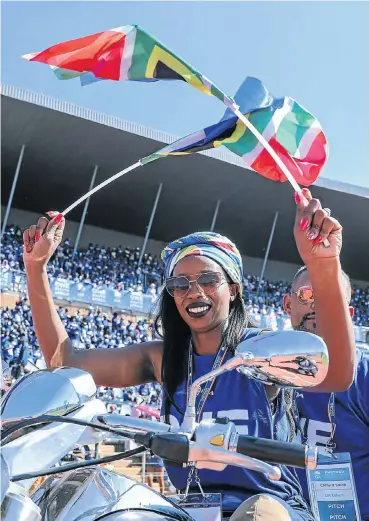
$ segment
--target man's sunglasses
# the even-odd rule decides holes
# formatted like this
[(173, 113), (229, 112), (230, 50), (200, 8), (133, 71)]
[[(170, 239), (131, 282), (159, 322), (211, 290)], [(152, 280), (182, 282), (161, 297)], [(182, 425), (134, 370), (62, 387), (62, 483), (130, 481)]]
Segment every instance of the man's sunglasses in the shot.
[(313, 288), (310, 286), (301, 286), (296, 292), (292, 292), (292, 294), (295, 294), (297, 299), (300, 304), (305, 305), (313, 306), (314, 304), (314, 297)]
[(228, 283), (220, 272), (207, 272), (199, 274), (196, 278), (191, 280), (184, 276), (169, 277), (165, 281), (165, 287), (170, 295), (175, 298), (185, 298), (190, 290), (191, 286), (191, 283), (195, 282), (198, 290), (205, 295), (209, 295), (215, 292), (222, 283)]

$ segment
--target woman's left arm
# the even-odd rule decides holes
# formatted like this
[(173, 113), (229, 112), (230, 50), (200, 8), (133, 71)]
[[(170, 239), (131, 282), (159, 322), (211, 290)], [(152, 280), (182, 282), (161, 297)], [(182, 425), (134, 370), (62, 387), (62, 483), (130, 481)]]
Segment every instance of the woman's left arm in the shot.
[[(340, 257), (342, 245), (342, 228), (339, 222), (330, 216), (330, 212), (322, 208), (320, 201), (312, 198), (309, 190), (303, 189), (305, 201), (296, 196), (297, 206), (294, 234), (299, 253), (307, 268), (314, 293), (315, 311), (317, 326), (317, 332), (323, 339), (327, 345), (329, 353), (329, 367), (327, 377), (319, 386), (311, 388), (311, 392), (323, 392), (344, 391), (351, 385), (354, 377), (356, 349), (354, 331), (345, 289), (343, 284)], [(323, 244), (324, 240), (329, 240), (329, 248)]]

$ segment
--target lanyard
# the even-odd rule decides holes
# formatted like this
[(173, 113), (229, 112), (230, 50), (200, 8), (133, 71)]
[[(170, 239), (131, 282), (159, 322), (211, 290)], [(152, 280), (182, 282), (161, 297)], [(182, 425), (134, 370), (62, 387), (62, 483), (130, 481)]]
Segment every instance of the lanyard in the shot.
[[(211, 390), (215, 381), (216, 377), (214, 377), (207, 381), (203, 390), (199, 392), (200, 396), (196, 412), (198, 418), (200, 418), (205, 404), (211, 392)], [(186, 404), (188, 404), (190, 388), (191, 388), (193, 381), (193, 345), (191, 340), (189, 348), (188, 365), (187, 393)], [(222, 364), (228, 349), (224, 346), (221, 346), (218, 351), (215, 359), (213, 365), (212, 370), (219, 368)]]
[[(328, 418), (331, 426), (331, 431), (330, 436), (326, 444), (326, 450), (332, 453), (336, 446), (335, 442), (333, 441), (337, 426), (336, 422), (335, 393), (331, 393), (329, 397), (327, 411)], [(308, 443), (308, 432), (309, 418), (306, 418), (304, 429), (302, 431), (299, 421), (299, 415), (296, 406), (294, 410), (296, 417), (296, 422), (297, 430), (301, 433), (303, 445)]]
[(327, 410), (329, 420), (331, 425), (331, 432), (329, 440), (328, 440), (326, 448), (330, 451), (332, 452), (334, 449), (336, 445), (333, 440), (336, 430), (336, 419), (335, 398), (335, 394), (331, 393), (329, 398), (328, 405), (328, 412)]
[(305, 424), (304, 431), (302, 428), (300, 422), (300, 414), (297, 405), (295, 392), (293, 393), (291, 410), (292, 412), (294, 417), (296, 430), (296, 435), (298, 431), (299, 432), (301, 436), (301, 440), (302, 444), (306, 445), (308, 443), (307, 430), (309, 420), (307, 417)]

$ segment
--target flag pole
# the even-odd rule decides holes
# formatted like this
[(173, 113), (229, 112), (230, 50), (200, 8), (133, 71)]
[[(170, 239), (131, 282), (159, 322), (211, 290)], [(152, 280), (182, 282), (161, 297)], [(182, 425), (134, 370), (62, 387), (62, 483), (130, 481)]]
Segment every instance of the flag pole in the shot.
[(269, 153), (276, 162), (296, 192), (297, 192), (303, 197), (304, 197), (301, 192), (301, 188), (287, 168), (281, 159), (275, 151), (249, 120), (241, 113), (238, 106), (236, 104), (231, 108), (234, 113), (245, 125), (254, 135)]
[[(234, 104), (230, 107), (232, 111), (245, 125), (254, 135), (269, 153), (276, 162), (294, 189), (300, 195), (301, 199), (307, 201), (303, 194), (299, 185), (290, 172), (279, 156), (262, 135), (246, 117), (240, 111), (237, 105)], [(330, 246), (328, 239), (323, 240), (323, 244), (326, 248)]]
[[(76, 237), (74, 244), (74, 247), (72, 255), (74, 257), (77, 252), (84, 225), (84, 224), (88, 209), (90, 200), (88, 197), (85, 201), (85, 205), (83, 211), (78, 229)], [(98, 165), (95, 165), (94, 168), (89, 188), (89, 192), (93, 189), (95, 182), (98, 170)]]

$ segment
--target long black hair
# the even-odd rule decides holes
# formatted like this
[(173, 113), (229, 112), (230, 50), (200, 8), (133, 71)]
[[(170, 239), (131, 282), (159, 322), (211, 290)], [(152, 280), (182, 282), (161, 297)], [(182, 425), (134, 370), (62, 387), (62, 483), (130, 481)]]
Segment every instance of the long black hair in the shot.
[[(176, 306), (174, 299), (164, 288), (160, 297), (157, 315), (155, 321), (155, 327), (156, 331), (163, 339), (163, 350), (161, 376), (163, 387), (164, 413), (166, 423), (169, 419), (170, 403), (183, 415), (184, 411), (180, 411), (174, 401), (173, 397), (176, 390), (185, 379), (187, 375), (189, 345), (191, 340), (191, 331), (189, 327), (180, 315)], [(250, 318), (246, 310), (241, 294), (238, 292), (234, 300), (230, 302), (230, 311), (222, 336), (222, 344), (226, 346), (229, 351), (233, 352), (241, 340), (246, 327), (256, 327)]]

